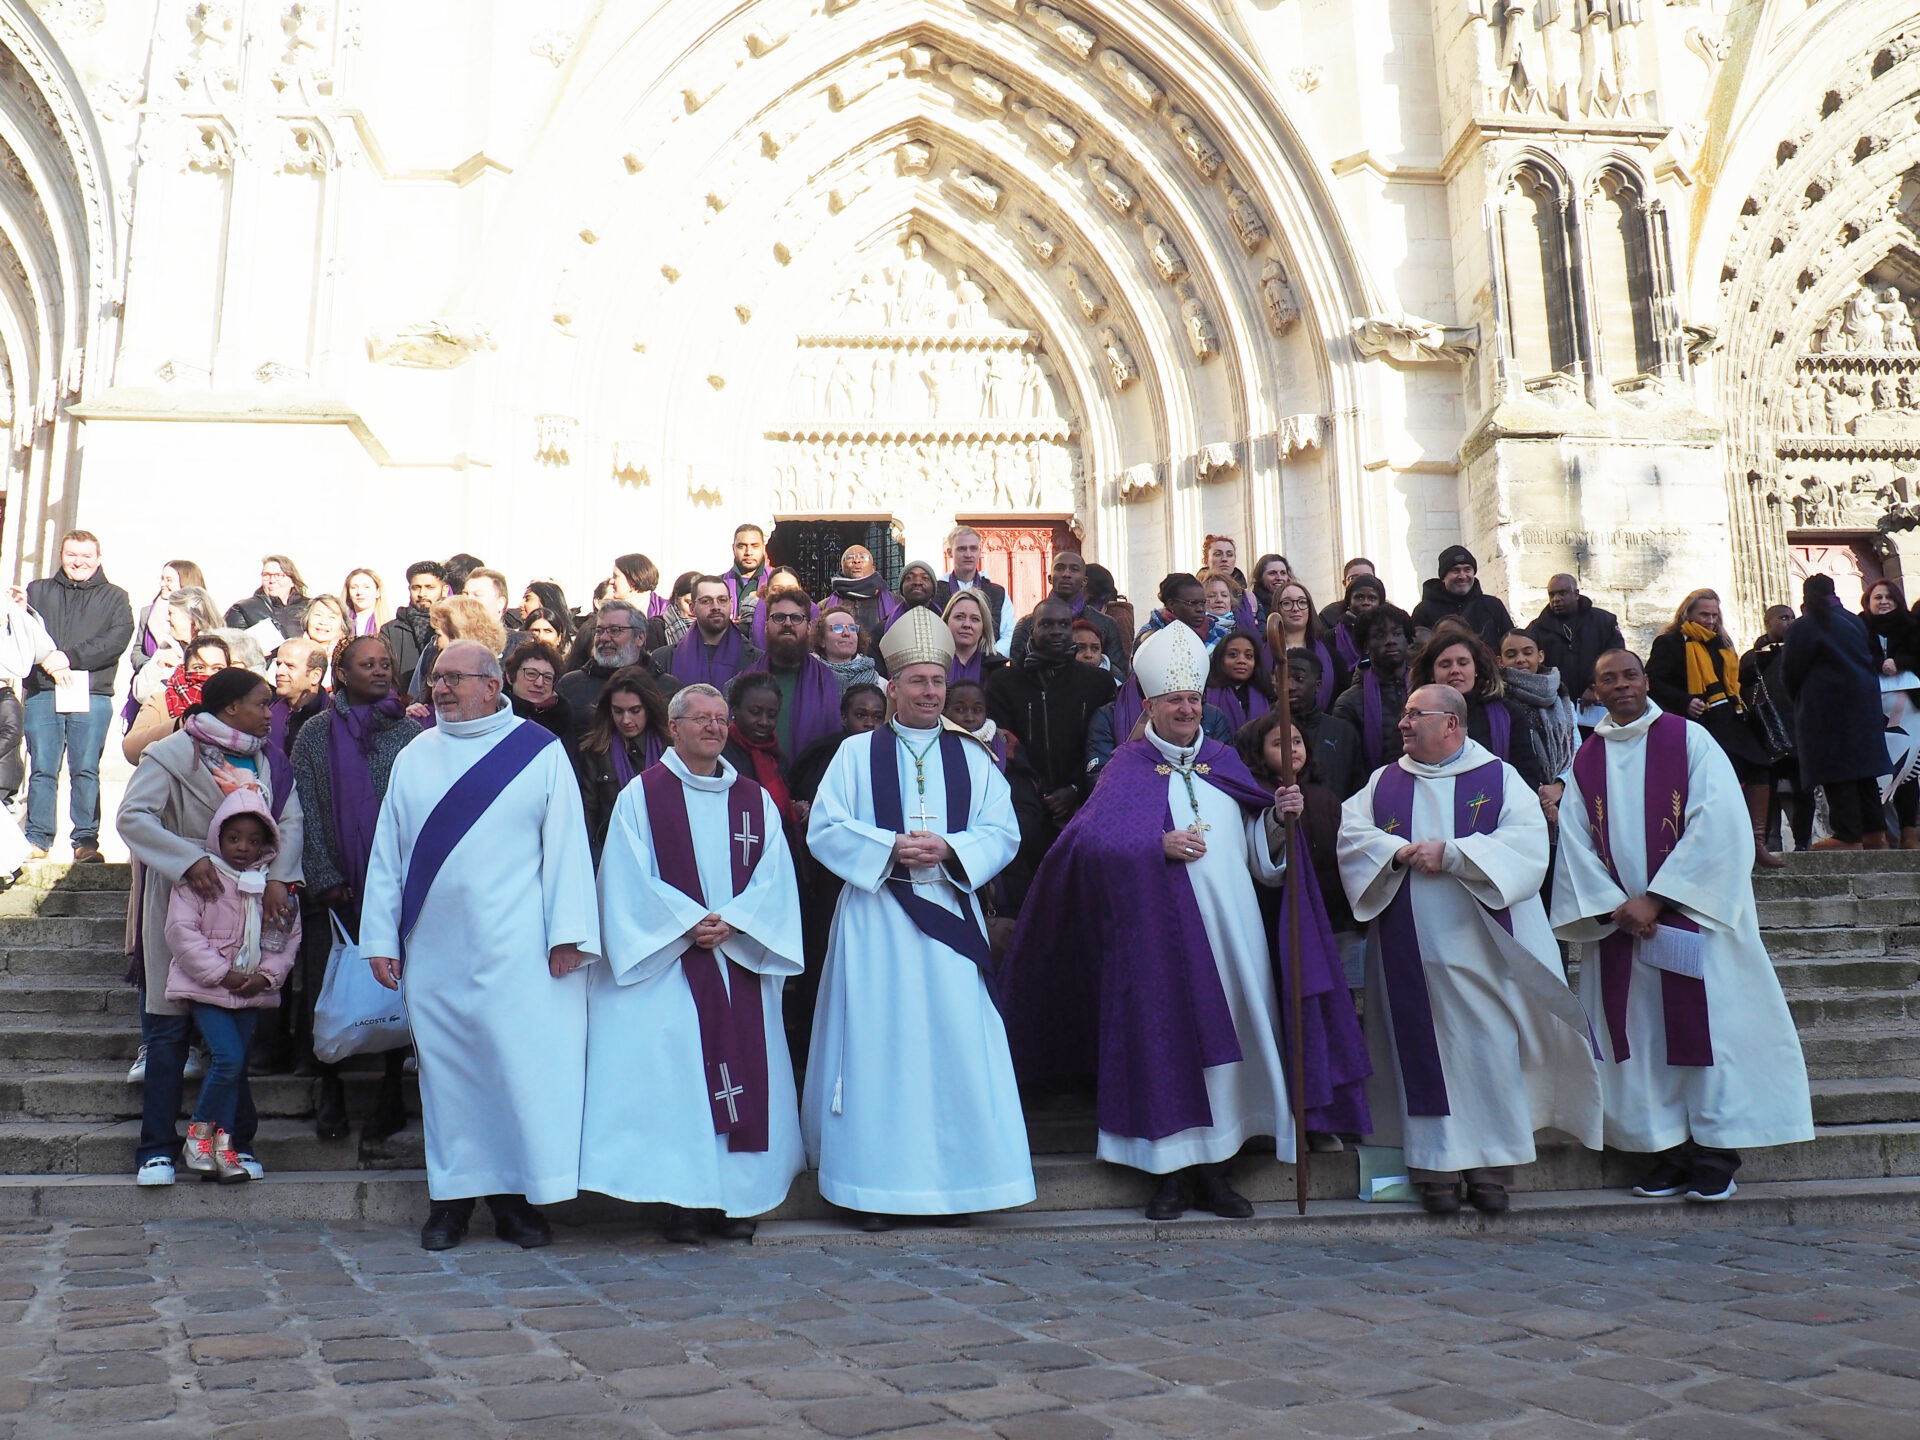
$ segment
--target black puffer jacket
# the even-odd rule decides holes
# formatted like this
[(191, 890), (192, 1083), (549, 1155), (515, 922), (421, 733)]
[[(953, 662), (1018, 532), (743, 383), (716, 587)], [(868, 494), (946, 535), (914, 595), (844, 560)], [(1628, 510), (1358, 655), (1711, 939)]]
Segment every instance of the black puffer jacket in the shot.
[[(128, 593), (109, 582), (102, 567), (85, 581), (75, 583), (62, 572), (27, 584), (27, 604), (41, 618), (53, 640), (74, 669), (89, 672), (91, 695), (111, 695), (119, 661), (129, 646), (135, 625)], [(53, 682), (46, 672), (36, 666), (25, 679), (26, 694), (30, 696), (52, 688)]]
[(291, 638), (303, 634), (306, 614), (310, 602), (306, 597), (297, 595), (284, 604), (273, 599), (262, 590), (257, 590), (253, 595), (230, 606), (224, 616), (229, 627), (244, 630), (263, 620), (271, 620), (284, 638)]
[(1593, 684), (1594, 669), (1600, 654), (1625, 647), (1617, 618), (1612, 613), (1594, 606), (1590, 598), (1581, 595), (1574, 617), (1560, 618), (1548, 604), (1527, 629), (1543, 651), (1546, 668), (1556, 669), (1569, 696), (1578, 701)]
[(1431, 578), (1424, 582), (1423, 599), (1412, 612), (1412, 621), (1416, 628), (1432, 628), (1448, 616), (1458, 616), (1465, 620), (1488, 646), (1497, 653), (1503, 638), (1514, 627), (1507, 608), (1499, 598), (1485, 593), (1476, 578), (1467, 596), (1457, 596), (1446, 590), (1441, 579)]

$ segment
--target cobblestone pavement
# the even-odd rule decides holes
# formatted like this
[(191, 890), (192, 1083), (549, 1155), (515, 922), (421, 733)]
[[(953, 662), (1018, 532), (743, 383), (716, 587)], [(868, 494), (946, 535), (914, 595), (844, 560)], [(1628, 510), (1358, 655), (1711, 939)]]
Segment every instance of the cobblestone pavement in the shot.
[(1683, 1440), (1753, 1440), (1784, 1435), (1866, 1440), (1920, 1435), (1920, 1239), (1892, 1228), (1593, 1234), (1313, 1246), (1242, 1242), (1100, 1244), (1039, 1238), (983, 1246), (942, 1231), (902, 1248), (668, 1248), (641, 1231), (563, 1234), (550, 1250), (523, 1252), (493, 1241), (482, 1210), (475, 1239), (445, 1256), (421, 1253), (411, 1234), (390, 1227), (173, 1221), (103, 1229), (25, 1221), (0, 1227), (0, 1437), (212, 1435), (237, 1440), (331, 1440), (335, 1437), (663, 1437), (724, 1430), (734, 1437), (995, 1436), (1008, 1440), (1227, 1435), (1358, 1436), (1426, 1432), (1548, 1440), (1607, 1435)]

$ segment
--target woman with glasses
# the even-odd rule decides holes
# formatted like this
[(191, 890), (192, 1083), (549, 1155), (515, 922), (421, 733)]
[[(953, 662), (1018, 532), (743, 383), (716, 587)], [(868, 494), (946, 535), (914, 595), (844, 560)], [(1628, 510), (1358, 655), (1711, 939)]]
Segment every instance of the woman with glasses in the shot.
[(1273, 614), (1279, 618), (1281, 650), (1306, 649), (1313, 651), (1321, 661), (1321, 678), (1317, 698), (1318, 707), (1325, 713), (1348, 683), (1349, 665), (1337, 648), (1329, 643), (1311, 593), (1298, 579), (1289, 579), (1276, 592)]
[(842, 695), (851, 685), (877, 682), (878, 676), (869, 641), (852, 609), (836, 601), (831, 601), (812, 624), (812, 649), (837, 675)]
[(571, 750), (574, 732), (572, 705), (558, 690), (561, 660), (557, 651), (547, 644), (534, 640), (521, 643), (504, 662), (504, 672), (514, 713), (521, 718), (531, 720), (552, 732)]

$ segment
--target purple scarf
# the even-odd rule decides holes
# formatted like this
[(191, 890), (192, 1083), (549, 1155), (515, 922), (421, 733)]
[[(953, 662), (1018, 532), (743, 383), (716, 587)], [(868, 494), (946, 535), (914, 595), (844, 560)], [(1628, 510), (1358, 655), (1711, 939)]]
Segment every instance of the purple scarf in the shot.
[(1346, 669), (1350, 671), (1358, 667), (1362, 657), (1352, 634), (1351, 622), (1343, 618), (1332, 630), (1333, 643)]
[(1130, 675), (1117, 694), (1114, 703), (1113, 737), (1116, 749), (1128, 743), (1135, 725), (1144, 710), (1145, 702), (1138, 679)]
[(739, 617), (742, 593), (756, 591), (770, 573), (770, 566), (764, 562), (757, 570), (744, 577), (732, 566), (722, 577), (731, 597), (731, 615), (735, 620)]
[(956, 657), (949, 667), (948, 680), (949, 686), (963, 681), (981, 682), (983, 661), (990, 648), (983, 641), (970, 659), (962, 661)]
[[(1269, 700), (1250, 683), (1243, 687), (1225, 686), (1209, 687), (1204, 693), (1204, 702), (1220, 710), (1227, 720), (1230, 730), (1237, 733), (1239, 729), (1251, 720), (1265, 714), (1271, 708)], [(1243, 688), (1246, 697), (1243, 703), (1239, 693)]]
[(1321, 663), (1321, 677), (1317, 697), (1317, 707), (1323, 714), (1329, 713), (1333, 702), (1337, 696), (1334, 668), (1328, 648), (1323, 641), (1315, 641), (1312, 646)]
[(647, 608), (647, 615), (649, 619), (658, 617), (666, 613), (671, 603), (669, 598), (664, 596), (657, 590), (650, 592)]
[[(1643, 817), (1648, 888), (1684, 832), (1689, 783), (1685, 719), (1665, 712), (1654, 720), (1646, 736)], [(1705, 1068), (1714, 1064), (1705, 981), (1661, 970), (1667, 1065)], [(1617, 929), (1600, 942), (1602, 1002), (1615, 1064), (1631, 1058), (1627, 1032), (1627, 1011), (1634, 960), (1634, 938)], [(1605, 740), (1596, 733), (1583, 743), (1571, 767), (1582, 794), (1595, 847), (1610, 876), (1619, 884), (1612, 857)], [(1697, 933), (1698, 925), (1669, 906), (1658, 918), (1659, 924)]]
[(328, 726), (328, 770), (335, 852), (340, 872), (355, 903), (362, 897), (381, 801), (372, 779), (371, 758), (382, 722), (392, 723), (406, 714), (398, 693), (391, 693), (375, 704), (351, 706), (344, 703), (344, 696), (332, 702)]
[(1365, 758), (1370, 772), (1381, 767), (1384, 753), (1384, 721), (1382, 693), (1377, 675), (1369, 665), (1362, 678), (1362, 730), (1361, 739)]
[[(791, 699), (791, 710), (787, 717), (789, 754), (797, 755), (815, 741), (840, 732), (842, 727), (839, 711), (840, 691), (839, 678), (818, 656), (804, 655)], [(768, 655), (763, 655), (740, 673), (771, 673)]]
[(650, 728), (639, 737), (642, 751), (640, 767), (636, 770), (627, 739), (615, 732), (609, 746), (609, 757), (619, 790), (623, 790), (640, 772), (650, 768), (661, 758), (665, 748), (664, 740)]
[(682, 684), (705, 683), (723, 691), (739, 671), (746, 643), (730, 624), (717, 646), (707, 647), (698, 626), (691, 627), (672, 651), (672, 673)]

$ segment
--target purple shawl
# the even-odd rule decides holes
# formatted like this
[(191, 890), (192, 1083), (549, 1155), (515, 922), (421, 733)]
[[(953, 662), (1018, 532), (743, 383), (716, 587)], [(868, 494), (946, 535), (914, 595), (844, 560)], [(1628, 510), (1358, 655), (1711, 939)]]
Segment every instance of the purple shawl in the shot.
[(1251, 684), (1244, 687), (1247, 699), (1242, 702), (1236, 686), (1213, 686), (1206, 689), (1203, 696), (1204, 703), (1219, 709), (1225, 717), (1231, 730), (1236, 733), (1249, 721), (1266, 713), (1271, 707), (1265, 696)]
[(391, 693), (375, 704), (351, 706), (336, 699), (328, 711), (328, 772), (335, 852), (340, 872), (355, 902), (362, 898), (381, 802), (373, 782), (370, 761), (382, 722), (392, 723), (406, 714), (398, 693)]
[(1145, 707), (1145, 702), (1138, 679), (1130, 675), (1117, 693), (1114, 703), (1114, 715), (1113, 734), (1116, 749), (1128, 743), (1134, 727)]
[(770, 573), (770, 566), (764, 562), (758, 569), (748, 576), (742, 577), (735, 567), (730, 567), (722, 577), (731, 597), (731, 616), (737, 620), (739, 616), (742, 593), (757, 590)]
[(1351, 621), (1344, 618), (1331, 629), (1333, 644), (1346, 668), (1351, 671), (1359, 667), (1362, 657), (1360, 651), (1353, 637)]
[[(1046, 855), (1030, 892), (1050, 902), (1025, 906), (999, 977), (1001, 1007), (1021, 1080), (1092, 1073), (1098, 1078), (1098, 1124), (1106, 1132), (1152, 1140), (1213, 1122), (1203, 1071), (1243, 1058), (1186, 866), (1165, 859), (1160, 838), (1172, 825), (1160, 754), (1146, 738), (1120, 745), (1089, 800)], [(1197, 774), (1249, 812), (1272, 804), (1230, 746), (1204, 739), (1197, 756)], [(1348, 1033), (1308, 1034), (1306, 1057), (1329, 1056), (1331, 1086), (1344, 1086), (1359, 1043), (1349, 1004)], [(1306, 1009), (1309, 1027), (1320, 1027), (1327, 1007), (1315, 1003)], [(1325, 976), (1309, 980), (1317, 992)]]
[(1384, 759), (1384, 726), (1383, 699), (1377, 674), (1370, 666), (1362, 675), (1362, 717), (1361, 738), (1364, 756), (1370, 772), (1381, 767)]
[(1329, 649), (1324, 642), (1316, 640), (1312, 646), (1321, 663), (1321, 677), (1315, 705), (1322, 714), (1329, 713), (1334, 700), (1337, 696), (1334, 667)]
[[(797, 755), (815, 741), (841, 732), (839, 679), (832, 669), (815, 655), (805, 655), (793, 692), (788, 720), (789, 754)], [(769, 657), (764, 654), (740, 673), (770, 673)]]
[(656, 589), (650, 593), (646, 612), (649, 619), (658, 617), (666, 613), (671, 603), (670, 599), (662, 594)]
[(746, 644), (735, 627), (729, 625), (718, 645), (708, 648), (698, 627), (691, 627), (674, 648), (671, 659), (673, 676), (684, 685), (698, 683), (708, 684), (723, 691), (739, 671)]
[(949, 667), (948, 682), (950, 686), (963, 680), (978, 683), (982, 681), (982, 668), (985, 656), (990, 652), (991, 647), (985, 644), (983, 636), (983, 642), (978, 646), (970, 659), (962, 661), (956, 657)]
[(619, 789), (623, 790), (640, 772), (650, 768), (660, 759), (665, 749), (665, 739), (649, 728), (640, 738), (642, 753), (640, 766), (636, 769), (627, 741), (616, 733), (609, 746), (609, 758)]

